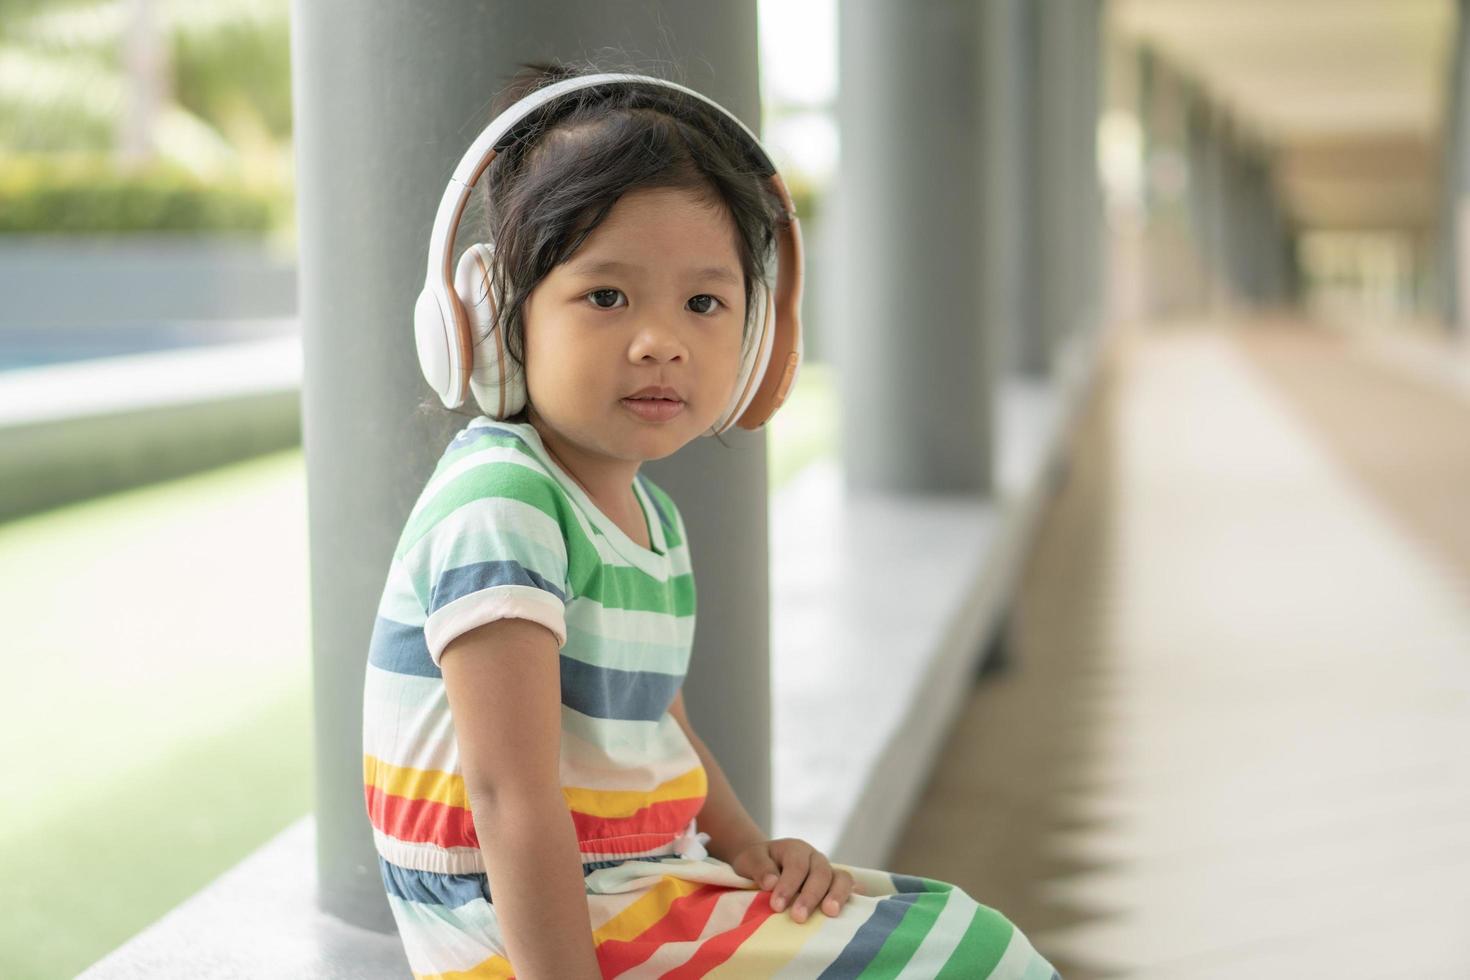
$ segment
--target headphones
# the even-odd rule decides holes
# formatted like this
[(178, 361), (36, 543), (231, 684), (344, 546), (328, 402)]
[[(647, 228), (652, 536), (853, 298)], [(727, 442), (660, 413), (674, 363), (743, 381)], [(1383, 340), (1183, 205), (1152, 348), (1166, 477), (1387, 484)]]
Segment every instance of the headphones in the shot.
[(463, 253), (451, 278), (450, 265), (455, 235), (473, 187), (497, 154), (513, 142), (513, 134), (530, 118), (555, 109), (558, 101), (586, 89), (616, 86), (647, 86), (678, 91), (703, 101), (731, 123), (763, 170), (789, 221), (777, 227), (777, 279), (773, 291), (757, 281), (751, 295), (757, 321), (742, 340), (740, 373), (730, 402), (708, 434), (719, 434), (735, 424), (750, 431), (762, 427), (786, 399), (798, 371), (803, 350), (799, 311), (803, 272), (802, 242), (794, 205), (781, 176), (756, 137), (734, 114), (689, 88), (651, 76), (620, 73), (600, 73), (561, 80), (531, 92), (496, 117), (473, 142), (456, 167), (439, 204), (429, 244), (426, 281), (413, 309), (416, 345), (421, 371), (446, 408), (459, 408), (470, 392), (486, 415), (500, 420), (521, 411), (526, 402), (525, 372), (513, 361), (494, 318), (501, 299), (491, 287), (493, 243), (477, 243)]

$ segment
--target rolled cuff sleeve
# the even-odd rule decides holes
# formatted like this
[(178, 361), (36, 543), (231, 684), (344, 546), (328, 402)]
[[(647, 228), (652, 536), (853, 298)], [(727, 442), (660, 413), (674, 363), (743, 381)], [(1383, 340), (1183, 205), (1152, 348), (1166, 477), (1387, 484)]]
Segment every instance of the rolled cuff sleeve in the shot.
[(439, 666), (443, 650), (453, 639), (474, 628), (500, 619), (519, 618), (541, 623), (556, 636), (558, 651), (566, 644), (565, 604), (557, 596), (540, 588), (522, 585), (502, 585), (464, 595), (438, 608), (427, 619), (424, 630), (429, 654), (435, 666)]

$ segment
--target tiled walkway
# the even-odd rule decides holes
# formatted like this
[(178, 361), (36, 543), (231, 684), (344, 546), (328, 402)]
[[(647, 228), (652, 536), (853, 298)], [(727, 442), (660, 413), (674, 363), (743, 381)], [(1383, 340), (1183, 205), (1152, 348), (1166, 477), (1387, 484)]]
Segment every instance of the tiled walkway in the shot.
[(1066, 484), (1052, 503), (1029, 563), (1011, 629), (1013, 668), (977, 687), (889, 868), (953, 880), (1018, 923), (1069, 980), (1096, 978), (1470, 978), (1470, 394), (1338, 335), (1298, 327), (1158, 327), (1121, 336), (1086, 415)]

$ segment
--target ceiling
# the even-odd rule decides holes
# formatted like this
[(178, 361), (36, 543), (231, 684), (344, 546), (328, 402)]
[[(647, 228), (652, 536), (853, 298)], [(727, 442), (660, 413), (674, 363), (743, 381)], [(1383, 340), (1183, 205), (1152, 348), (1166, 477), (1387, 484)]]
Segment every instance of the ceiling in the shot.
[(1278, 151), (1276, 179), (1289, 211), (1303, 224), (1314, 227), (1423, 229), (1434, 225), (1442, 124), (1456, 18), (1454, 0), (1112, 0), (1109, 6), (1113, 29), (1126, 38), (1149, 44), (1163, 60), (1198, 83), (1245, 130)]

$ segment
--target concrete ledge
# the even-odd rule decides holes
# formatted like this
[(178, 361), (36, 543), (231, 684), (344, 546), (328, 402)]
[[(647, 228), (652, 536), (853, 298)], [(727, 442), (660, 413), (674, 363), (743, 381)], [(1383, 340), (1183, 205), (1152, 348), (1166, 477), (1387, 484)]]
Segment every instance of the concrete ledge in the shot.
[(297, 336), (269, 340), (109, 358), (6, 372), (0, 388), (0, 457), (5, 460), (7, 478), (0, 482), (0, 520), (182, 475), (300, 444), (301, 342)]
[(800, 836), (842, 863), (884, 868), (1009, 606), (1040, 514), (1051, 492), (1078, 408), (1088, 392), (1096, 354), (1091, 344), (1079, 341), (1066, 350), (1055, 382), (1008, 379), (1000, 386), (997, 493), (991, 500), (966, 496), (847, 494), (836, 462), (811, 465), (771, 503), (775, 836)]
[[(1077, 343), (1065, 354), (1055, 383), (1009, 380), (1001, 387), (998, 493), (991, 501), (955, 496), (846, 496), (836, 464), (815, 463), (772, 500), (773, 683), (775, 738), (776, 836), (802, 836), (841, 862), (883, 868), (997, 627), (1012, 600), (1017, 577), (1096, 369), (1093, 343)], [(386, 978), (411, 975), (395, 936), (356, 929), (317, 909), (313, 821), (309, 816), (277, 836), (217, 881), (80, 975), (85, 980), (188, 977)]]

